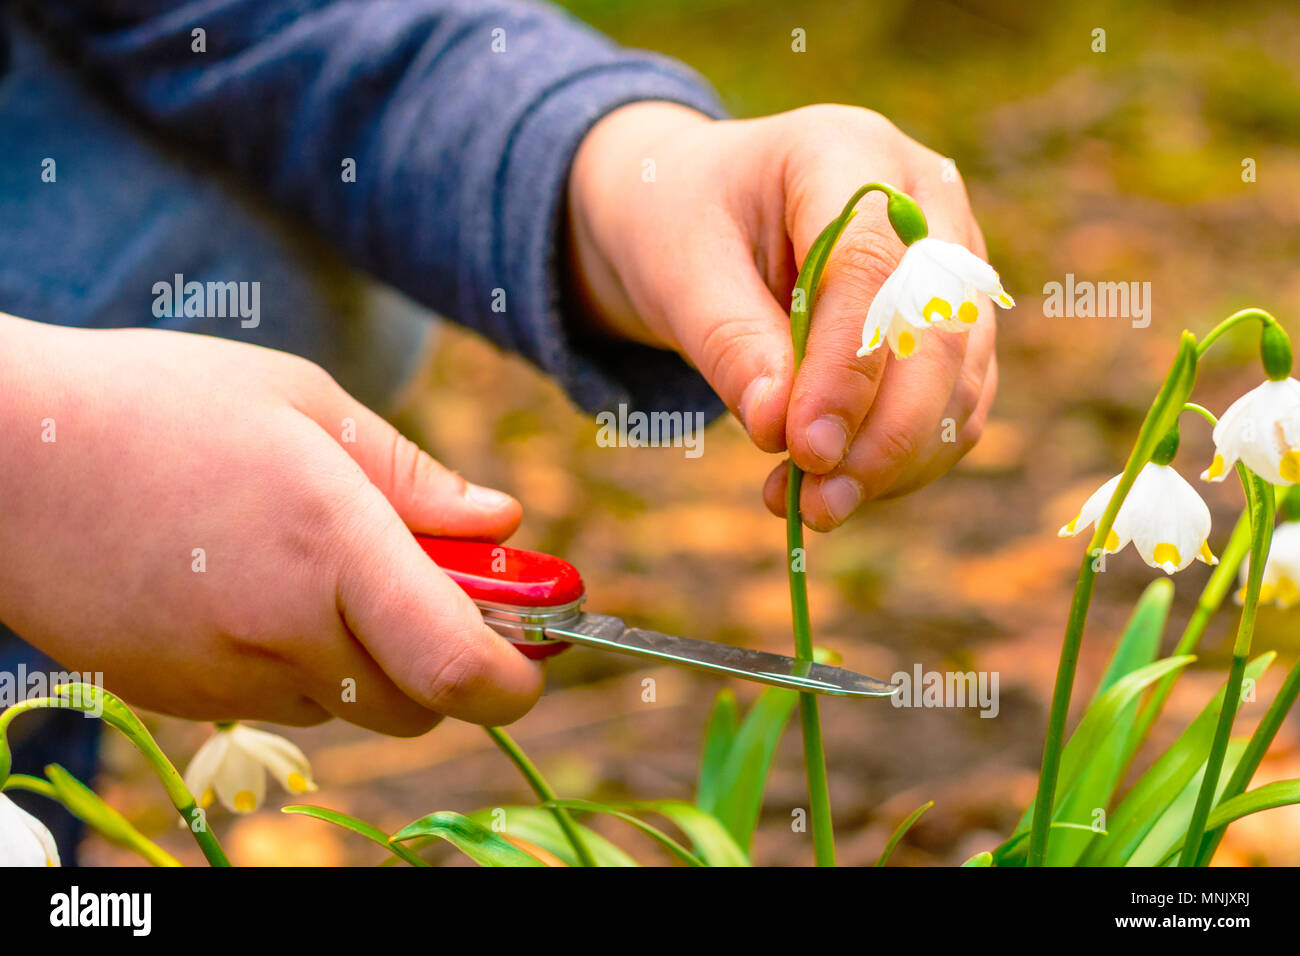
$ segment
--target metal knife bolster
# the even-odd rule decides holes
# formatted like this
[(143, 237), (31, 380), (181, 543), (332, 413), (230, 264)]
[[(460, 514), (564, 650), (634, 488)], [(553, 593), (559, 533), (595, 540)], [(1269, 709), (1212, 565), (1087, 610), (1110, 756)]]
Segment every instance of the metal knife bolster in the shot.
[(499, 634), (514, 643), (527, 644), (561, 644), (566, 642), (547, 635), (548, 628), (569, 628), (577, 625), (582, 617), (581, 607), (586, 596), (568, 603), (551, 607), (531, 607), (475, 601), (486, 624)]

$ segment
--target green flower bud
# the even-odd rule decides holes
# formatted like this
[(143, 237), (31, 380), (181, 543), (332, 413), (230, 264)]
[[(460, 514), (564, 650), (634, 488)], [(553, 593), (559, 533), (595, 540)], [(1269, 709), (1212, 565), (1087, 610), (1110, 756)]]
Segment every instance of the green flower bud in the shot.
[(892, 227), (904, 244), (909, 245), (919, 239), (925, 238), (928, 232), (926, 219), (919, 205), (907, 194), (897, 191), (892, 191), (887, 201), (887, 214)]
[(1172, 462), (1176, 455), (1179, 445), (1180, 437), (1178, 427), (1176, 423), (1167, 433), (1164, 438), (1160, 441), (1152, 455), (1151, 462), (1157, 465), (1167, 466)]
[(1283, 381), (1289, 377), (1292, 369), (1293, 357), (1289, 338), (1281, 326), (1273, 322), (1266, 322), (1263, 327), (1260, 344), (1261, 358), (1268, 378), (1273, 381)]

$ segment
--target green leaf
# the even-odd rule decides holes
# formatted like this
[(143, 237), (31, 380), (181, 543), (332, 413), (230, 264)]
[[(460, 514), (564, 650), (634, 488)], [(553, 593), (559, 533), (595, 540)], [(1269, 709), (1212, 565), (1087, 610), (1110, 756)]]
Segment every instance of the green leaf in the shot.
[(690, 839), (694, 852), (706, 865), (714, 867), (747, 867), (751, 865), (746, 853), (736, 842), (723, 824), (712, 814), (690, 803), (676, 800), (651, 800), (621, 803), (616, 806), (634, 811), (656, 813), (668, 818)]
[(985, 851), (973, 856), (962, 864), (962, 867), (992, 867), (995, 865), (992, 853)]
[(180, 867), (180, 862), (142, 834), (125, 817), (59, 764), (50, 764), (44, 769), (58, 799), (74, 816), (90, 825), (111, 842), (134, 851), (155, 866)]
[[(1125, 862), (1126, 866), (1147, 867), (1160, 865), (1171, 851), (1176, 852), (1184, 838), (1192, 816), (1204, 775), (1205, 768), (1202, 762), (1191, 781), (1158, 818), (1142, 842)], [(1245, 740), (1234, 740), (1229, 742), (1216, 792), (1216, 799), (1221, 795), (1226, 783), (1225, 777), (1231, 774), (1245, 748)]]
[[(496, 808), (485, 808), (469, 814), (469, 820), (491, 830), (499, 819), (502, 825), (500, 831), (533, 844), (551, 853), (570, 866), (581, 866), (570, 842), (550, 811), (532, 806), (508, 806)], [(635, 867), (639, 864), (620, 848), (593, 830), (574, 823), (600, 867)]]
[[(1144, 689), (1164, 676), (1186, 666), (1196, 659), (1189, 655), (1161, 660), (1125, 675), (1091, 703), (1062, 753), (1053, 820), (1073, 824), (1074, 834), (1066, 834), (1052, 841), (1049, 848), (1048, 865), (1072, 866), (1089, 843), (1093, 810), (1107, 807), (1127, 761), (1127, 747), (1139, 697)], [(1011, 838), (1029, 830), (1032, 819), (1032, 804)]]
[(1174, 585), (1165, 577), (1151, 582), (1140, 598), (1128, 623), (1116, 646), (1106, 671), (1093, 697), (1094, 702), (1124, 676), (1155, 661), (1174, 595)]
[[(1160, 817), (1178, 797), (1205, 764), (1226, 690), (1224, 686), (1167, 750), (1152, 765), (1131, 789), (1108, 819), (1111, 835), (1104, 840), (1095, 840), (1079, 862), (1084, 865), (1123, 866), (1145, 838)], [(1275, 658), (1275, 652), (1268, 652), (1248, 664), (1245, 672), (1248, 679), (1257, 681)]]
[(703, 860), (662, 831), (613, 805), (584, 800), (575, 800), (548, 801), (544, 806), (555, 806), (578, 811), (607, 814), (628, 823), (645, 834), (673, 855), (690, 865), (700, 867), (707, 865)]
[[(1300, 780), (1285, 780), (1268, 784), (1226, 800), (1211, 811), (1207, 819), (1206, 832), (1217, 829), (1245, 816), (1266, 810), (1300, 803)], [(1182, 850), (1182, 840), (1163, 857), (1162, 864), (1174, 858)]]
[(409, 824), (388, 839), (391, 844), (423, 837), (435, 837), (451, 843), (480, 866), (507, 867), (546, 866), (542, 861), (459, 813), (440, 811), (425, 816)]
[(737, 732), (715, 784), (715, 798), (710, 811), (719, 819), (742, 849), (748, 852), (759, 817), (765, 788), (773, 756), (798, 700), (798, 692), (779, 688), (767, 688), (761, 693)]
[(364, 837), (383, 848), (395, 856), (416, 867), (428, 867), (429, 864), (407, 848), (394, 843), (390, 843), (387, 835), (377, 828), (361, 820), (331, 809), (307, 805), (294, 805), (280, 808), (285, 813), (306, 815), (332, 824), (351, 831)]
[(704, 810), (713, 812), (716, 808), (724, 765), (739, 729), (739, 710), (735, 693), (729, 688), (724, 688), (716, 695), (706, 731), (696, 792), (696, 803)]
[(880, 867), (884, 866), (897, 845), (908, 831), (924, 813), (934, 806), (934, 801), (929, 801), (916, 809), (896, 828), (874, 866)]

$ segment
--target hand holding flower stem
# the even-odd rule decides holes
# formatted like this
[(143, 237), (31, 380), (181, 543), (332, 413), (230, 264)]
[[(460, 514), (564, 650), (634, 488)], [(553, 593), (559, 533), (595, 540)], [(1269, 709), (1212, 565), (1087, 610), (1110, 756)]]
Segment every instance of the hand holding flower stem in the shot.
[[(864, 185), (851, 196), (840, 215), (825, 228), (810, 247), (793, 291), (790, 316), (796, 370), (806, 351), (813, 305), (823, 271), (837, 241), (852, 218), (858, 202), (873, 190), (886, 194), (886, 213), (893, 229), (908, 248), (900, 264), (875, 295), (863, 329), (861, 357), (888, 343), (897, 359), (906, 359), (917, 347), (922, 331), (932, 326), (962, 332), (979, 317), (974, 295), (982, 290), (1005, 308), (1013, 304), (991, 267), (962, 246), (927, 238), (928, 227), (922, 210), (910, 196), (883, 182)], [(816, 863), (820, 866), (834, 866), (835, 853), (828, 784), (816, 695), (800, 694), (800, 713), (811, 808), (811, 825)], [(806, 569), (800, 501), (803, 473), (791, 459), (786, 490), (787, 554), (796, 660), (811, 663), (813, 654), (806, 582)]]

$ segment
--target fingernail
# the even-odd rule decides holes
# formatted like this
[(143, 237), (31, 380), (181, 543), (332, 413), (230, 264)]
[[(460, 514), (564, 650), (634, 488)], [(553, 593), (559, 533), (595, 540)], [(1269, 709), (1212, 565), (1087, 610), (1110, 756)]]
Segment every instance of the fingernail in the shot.
[(817, 419), (806, 428), (806, 438), (810, 449), (816, 457), (829, 464), (838, 464), (843, 456), (848, 440), (847, 430), (839, 418), (834, 416), (824, 416)]
[(762, 402), (773, 383), (772, 377), (764, 375), (756, 379), (747, 386), (742, 395), (739, 407), (742, 423), (751, 433), (753, 418), (758, 406)]
[(821, 492), (824, 503), (830, 516), (836, 524), (842, 523), (855, 511), (861, 501), (862, 489), (857, 481), (845, 475), (832, 478), (821, 485)]
[(485, 509), (494, 510), (507, 506), (512, 500), (511, 496), (498, 490), (470, 483), (466, 487), (465, 497), (470, 502)]

